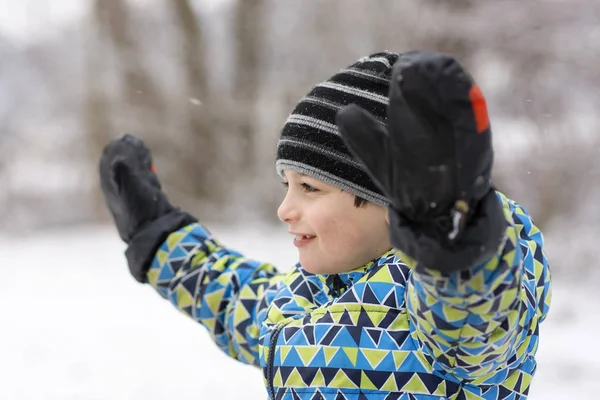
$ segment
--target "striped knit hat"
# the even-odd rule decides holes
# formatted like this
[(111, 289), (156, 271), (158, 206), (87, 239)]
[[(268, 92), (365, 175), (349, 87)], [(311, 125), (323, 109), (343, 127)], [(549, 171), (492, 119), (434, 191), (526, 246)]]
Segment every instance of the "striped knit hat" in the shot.
[(278, 143), (276, 166), (277, 172), (281, 177), (283, 169), (290, 169), (336, 186), (346, 191), (376, 204), (385, 205), (390, 203), (371, 179), (362, 165), (350, 154), (341, 137), (335, 121), (337, 112), (345, 106), (353, 103), (369, 112), (384, 124), (386, 119), (389, 85), (393, 66), (400, 54), (389, 52), (381, 52), (362, 58), (326, 81), (315, 86), (296, 106), (285, 123)]

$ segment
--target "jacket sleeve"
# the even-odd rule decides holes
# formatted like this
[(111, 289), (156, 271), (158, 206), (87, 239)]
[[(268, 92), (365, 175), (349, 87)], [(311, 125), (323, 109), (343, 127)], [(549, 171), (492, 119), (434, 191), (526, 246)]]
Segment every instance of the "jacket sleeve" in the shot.
[(272, 300), (283, 277), (274, 266), (245, 258), (240, 254), (224, 247), (205, 229), (197, 223), (193, 223), (169, 235), (157, 252), (148, 271), (148, 281), (162, 297), (169, 300), (178, 309), (207, 328), (212, 338), (219, 348), (231, 357), (248, 364), (258, 366), (258, 342), (260, 331), (268, 306)]
[(498, 192), (507, 224), (503, 242), (495, 256), (485, 263), (470, 270), (443, 275), (434, 271), (417, 272), (413, 270), (407, 286), (406, 300), (410, 318), (411, 332), (424, 352), (433, 359), (437, 369), (444, 370), (460, 379), (472, 380), (476, 384), (484, 383), (495, 372), (502, 369), (511, 369), (523, 363), (526, 357), (533, 357), (537, 349), (538, 339), (538, 324), (545, 318), (549, 308), (551, 296), (550, 276), (547, 258), (544, 252), (542, 234), (524, 209)]

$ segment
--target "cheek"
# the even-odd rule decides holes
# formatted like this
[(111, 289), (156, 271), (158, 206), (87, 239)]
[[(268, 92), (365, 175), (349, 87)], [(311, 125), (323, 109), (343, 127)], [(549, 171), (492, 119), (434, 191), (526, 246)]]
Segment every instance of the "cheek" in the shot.
[(348, 214), (345, 214), (341, 213), (330, 214), (327, 218), (320, 219), (319, 229), (321, 236), (321, 242), (327, 252), (334, 256), (344, 258), (346, 255), (349, 259), (353, 257), (357, 250), (364, 242), (362, 227), (353, 220), (348, 219)]

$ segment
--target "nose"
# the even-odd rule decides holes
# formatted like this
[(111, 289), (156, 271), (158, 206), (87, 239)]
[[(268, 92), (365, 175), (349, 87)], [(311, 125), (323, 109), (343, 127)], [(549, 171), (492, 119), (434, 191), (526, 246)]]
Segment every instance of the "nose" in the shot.
[(288, 223), (297, 222), (300, 218), (300, 213), (291, 193), (290, 194), (290, 190), (288, 190), (277, 211), (278, 218), (283, 222)]

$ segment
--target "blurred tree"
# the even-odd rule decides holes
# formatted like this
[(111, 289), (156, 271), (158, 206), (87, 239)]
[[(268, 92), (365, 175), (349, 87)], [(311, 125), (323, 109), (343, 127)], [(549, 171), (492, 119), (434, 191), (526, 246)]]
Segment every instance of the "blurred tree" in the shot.
[[(89, 29), (89, 37), (85, 47), (84, 87), (85, 94), (83, 112), (84, 127), (89, 148), (89, 156), (91, 160), (98, 160), (104, 147), (113, 137), (110, 115), (110, 109), (103, 78), (106, 66), (105, 61), (108, 55), (105, 43), (101, 40), (102, 22), (101, 1), (97, 0), (91, 16), (92, 22)], [(99, 185), (92, 185), (91, 199), (94, 203), (93, 210), (97, 214), (96, 218), (103, 220), (107, 215), (105, 205)], [(94, 162), (91, 167), (95, 170), (96, 166)]]
[(127, 116), (125, 121), (128, 131), (142, 136), (147, 135), (152, 136), (151, 132), (163, 133), (166, 114), (164, 101), (158, 87), (152, 77), (151, 73), (144, 60), (144, 55), (138, 45), (134, 34), (135, 28), (130, 19), (128, 2), (123, 0), (95, 0), (94, 11), (101, 29), (102, 34), (109, 38), (116, 57), (118, 71), (122, 81), (121, 89), (125, 101), (123, 105), (127, 107)]
[(419, 31), (421, 38), (417, 39), (414, 44), (409, 44), (409, 48), (418, 48), (429, 49), (445, 53), (451, 55), (465, 65), (469, 65), (472, 57), (477, 48), (472, 39), (464, 36), (460, 30), (456, 29), (456, 20), (461, 19), (470, 14), (476, 5), (474, 0), (426, 0), (421, 2), (421, 7), (426, 6), (446, 15), (436, 24), (438, 29), (432, 30), (424, 23)]
[(169, 178), (169, 184), (176, 186), (180, 194), (185, 193), (198, 199), (206, 200), (210, 198), (218, 197), (212, 172), (218, 156), (218, 143), (216, 139), (218, 128), (218, 117), (212, 103), (212, 97), (208, 86), (207, 61), (202, 27), (189, 1), (185, 0), (169, 0), (168, 3), (172, 10), (175, 17), (176, 35), (175, 39), (179, 45), (180, 57), (177, 68), (183, 70), (184, 95), (175, 101), (180, 106), (179, 114), (182, 118), (181, 125), (183, 129), (182, 139), (178, 141), (164, 135), (162, 142), (165, 148), (172, 147), (171, 151), (165, 152), (174, 154), (170, 161), (176, 164), (175, 169)]
[(264, 51), (265, 0), (236, 0), (234, 10), (234, 41), (233, 46), (235, 71), (232, 97), (237, 114), (237, 128), (234, 134), (237, 142), (238, 154), (238, 167), (243, 179), (256, 176), (256, 152), (257, 118), (258, 114), (257, 103), (260, 92), (261, 70)]
[[(153, 137), (165, 131), (166, 108), (159, 89), (144, 62), (144, 57), (133, 35), (128, 3), (123, 0), (95, 0), (92, 8), (91, 41), (86, 45), (85, 82), (85, 97), (84, 117), (91, 153), (91, 160), (98, 160), (102, 149), (111, 139), (123, 133), (130, 133), (144, 138)], [(110, 60), (116, 60), (116, 75), (118, 86), (116, 96), (110, 92), (110, 81), (105, 80), (106, 70), (111, 68)], [(93, 196), (98, 206), (93, 209), (105, 216), (103, 200), (97, 187)]]
[[(378, 0), (376, 8), (370, 0), (313, 0), (309, 2), (270, 0), (241, 0), (213, 3), (185, 0), (159, 1), (93, 0), (89, 22), (65, 27), (61, 34), (51, 26), (43, 40), (25, 45), (0, 45), (3, 90), (10, 94), (0, 101), (0, 124), (16, 135), (11, 149), (25, 149), (20, 156), (3, 147), (11, 156), (1, 160), (11, 172), (12, 159), (27, 156), (72, 172), (79, 163), (87, 163), (88, 174), (57, 180), (62, 186), (52, 195), (61, 200), (51, 204), (45, 191), (29, 191), (18, 174), (3, 179), (21, 185), (11, 195), (6, 215), (12, 214), (30, 198), (30, 222), (51, 221), (73, 214), (79, 207), (78, 222), (86, 211), (90, 181), (96, 178), (97, 156), (107, 141), (125, 130), (139, 135), (149, 143), (158, 159), (162, 181), (175, 202), (204, 218), (237, 220), (237, 214), (220, 211), (244, 209), (247, 216), (261, 210), (272, 217), (282, 194), (273, 170), (276, 139), (288, 113), (310, 87), (361, 56), (384, 49), (402, 51), (418, 48), (434, 49), (453, 54), (472, 70), (487, 96), (492, 113), (497, 159), (494, 183), (523, 203), (542, 225), (583, 210), (600, 168), (594, 156), (600, 145), (595, 137), (599, 123), (595, 110), (600, 107), (598, 62), (600, 53), (599, 2), (591, 0), (521, 2), (517, 0), (478, 2), (474, 0)], [(102, 204), (95, 188), (93, 203)], [(72, 190), (67, 202), (65, 190)]]

